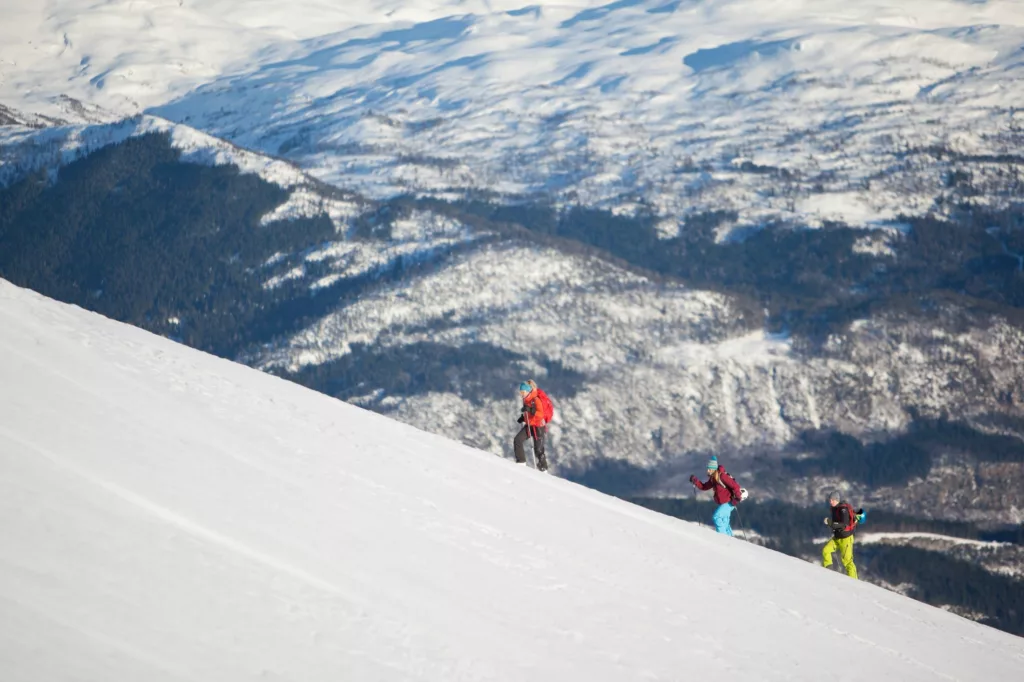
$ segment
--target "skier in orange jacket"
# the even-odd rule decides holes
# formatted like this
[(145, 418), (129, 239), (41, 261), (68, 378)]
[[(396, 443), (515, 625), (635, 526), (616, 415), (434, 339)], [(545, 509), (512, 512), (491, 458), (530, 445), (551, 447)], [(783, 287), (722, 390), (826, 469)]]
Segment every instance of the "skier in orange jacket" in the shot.
[(530, 380), (520, 384), (519, 388), (522, 401), (521, 415), (517, 421), (524, 425), (514, 439), (513, 443), (516, 463), (526, 464), (524, 442), (532, 437), (536, 466), (539, 471), (546, 471), (548, 467), (545, 449), (545, 441), (547, 433), (547, 426), (553, 415), (553, 407), (550, 400), (544, 391), (538, 388), (534, 381)]

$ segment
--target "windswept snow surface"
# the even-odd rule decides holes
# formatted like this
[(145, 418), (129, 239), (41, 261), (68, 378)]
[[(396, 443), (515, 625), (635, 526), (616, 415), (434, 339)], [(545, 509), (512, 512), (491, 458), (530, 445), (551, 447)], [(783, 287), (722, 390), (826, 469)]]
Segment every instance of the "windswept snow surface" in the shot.
[(1015, 680), (1024, 664), (1024, 641), (864, 583), (640, 508), (345, 404), (251, 369), (218, 359), (0, 281), (0, 664), (5, 682), (209, 680), (680, 680), (713, 665), (724, 678), (747, 680), (843, 680)]
[(1019, 162), (1019, 106), (1024, 94), (1024, 0), (784, 0), (348, 0), (341, 4), (324, 0), (53, 0), (43, 8), (7, 0), (0, 32), (0, 103), (18, 111), (73, 121), (97, 121), (148, 110), (247, 147), (287, 157), (324, 180), (376, 196), (408, 191), (488, 190), (530, 194), (627, 210), (639, 199), (671, 216), (708, 208), (738, 210), (740, 224), (760, 224), (769, 219), (843, 220), (856, 225), (886, 225), (898, 215), (927, 211), (944, 184), (951, 159), (970, 159), (978, 184)]

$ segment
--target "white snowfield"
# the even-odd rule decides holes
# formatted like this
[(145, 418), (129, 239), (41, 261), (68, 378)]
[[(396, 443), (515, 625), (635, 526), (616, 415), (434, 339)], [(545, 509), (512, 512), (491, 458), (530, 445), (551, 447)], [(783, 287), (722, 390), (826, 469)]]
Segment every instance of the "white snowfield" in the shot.
[(955, 158), (970, 159), (976, 183), (997, 178), (1019, 154), (1019, 106), (1024, 94), (1024, 0), (480, 0), (52, 0), (46, 3), (0, 0), (0, 103), (35, 121), (96, 122), (148, 111), (247, 147), (284, 156), (331, 183), (374, 195), (483, 188), (630, 210), (639, 197), (672, 218), (701, 209), (735, 208), (741, 224), (756, 225), (778, 217), (816, 224), (832, 219), (870, 227), (930, 209)]
[(643, 509), (348, 405), (267, 375), (0, 282), (0, 677), (6, 682), (213, 680), (430, 680), (815, 680), (1013, 680), (1024, 666), (1024, 641), (845, 576)]

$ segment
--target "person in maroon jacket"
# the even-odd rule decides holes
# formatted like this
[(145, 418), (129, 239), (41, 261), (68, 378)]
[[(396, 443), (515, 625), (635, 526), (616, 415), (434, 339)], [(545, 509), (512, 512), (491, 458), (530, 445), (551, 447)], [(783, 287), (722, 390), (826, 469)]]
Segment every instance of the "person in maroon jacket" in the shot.
[(714, 489), (714, 501), (719, 505), (712, 516), (717, 532), (732, 536), (733, 532), (731, 528), (731, 515), (735, 507), (732, 501), (742, 499), (741, 488), (717, 461), (717, 457), (713, 456), (707, 464), (708, 482), (701, 482), (694, 474), (690, 478), (690, 482), (697, 488), (703, 491)]

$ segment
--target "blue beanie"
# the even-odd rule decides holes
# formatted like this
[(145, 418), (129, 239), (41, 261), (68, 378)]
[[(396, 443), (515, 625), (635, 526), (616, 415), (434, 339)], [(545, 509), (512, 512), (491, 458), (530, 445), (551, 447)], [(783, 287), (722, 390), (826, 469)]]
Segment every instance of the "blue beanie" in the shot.
[(706, 468), (710, 470), (716, 470), (720, 467), (716, 456), (712, 456), (708, 462)]
[(528, 393), (532, 391), (532, 387), (527, 383), (520, 383), (519, 390), (524, 392), (528, 392)]

